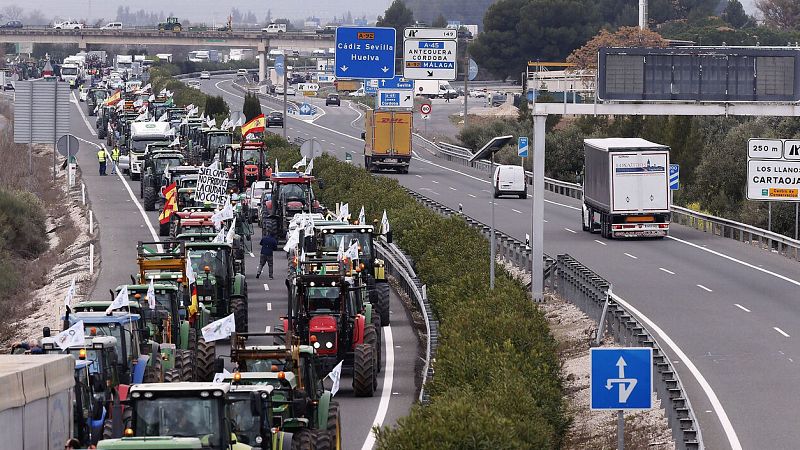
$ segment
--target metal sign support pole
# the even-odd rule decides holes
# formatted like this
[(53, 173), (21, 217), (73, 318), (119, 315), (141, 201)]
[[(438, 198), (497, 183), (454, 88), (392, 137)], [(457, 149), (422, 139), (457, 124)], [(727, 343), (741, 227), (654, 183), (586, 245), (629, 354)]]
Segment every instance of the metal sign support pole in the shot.
[[(57, 114), (58, 110), (58, 88), (59, 86), (58, 81), (55, 81), (55, 85), (54, 108), (54, 116), (55, 122), (53, 125), (54, 137), (53, 160), (53, 183), (55, 184), (56, 180), (57, 162), (56, 152), (57, 132), (57, 127), (56, 125), (59, 119)], [(31, 127), (33, 123), (32, 115), (31, 116)], [(31, 109), (31, 115), (32, 113), (32, 107)]]
[(771, 231), (772, 215), (772, 203), (770, 200), (768, 203), (768, 231)]
[[(495, 196), (492, 192), (491, 213), (491, 221), (490, 244), (490, 289), (493, 290), (495, 283), (495, 206)], [(494, 184), (495, 182), (493, 174), (494, 166), (494, 152), (491, 153), (491, 167), (488, 169), (492, 187), (494, 192)]]
[(287, 96), (288, 76), (288, 72), (286, 62), (286, 58), (284, 55), (283, 82), (283, 138), (288, 140), (287, 135), (287, 124), (288, 120), (287, 113)]
[(798, 208), (800, 205), (797, 204), (799, 203), (795, 203), (795, 228), (794, 239), (797, 240), (798, 238), (798, 222), (799, 224), (798, 217)]
[(543, 291), (544, 285), (543, 272), (544, 268), (543, 253), (544, 176), (545, 148), (545, 128), (547, 113), (537, 113), (533, 115), (534, 128), (533, 133), (533, 150), (532, 161), (533, 181), (532, 234), (531, 250), (532, 266), (531, 295), (534, 302), (543, 302)]
[(466, 129), (468, 124), (467, 120), (468, 110), (468, 100), (469, 96), (468, 85), (469, 73), (470, 67), (469, 60), (468, 45), (465, 49), (464, 64), (464, 92), (463, 96), (464, 100), (464, 124), (462, 129)]
[(624, 450), (624, 410), (618, 410), (617, 424), (618, 442), (618, 447), (617, 445), (618, 450)]

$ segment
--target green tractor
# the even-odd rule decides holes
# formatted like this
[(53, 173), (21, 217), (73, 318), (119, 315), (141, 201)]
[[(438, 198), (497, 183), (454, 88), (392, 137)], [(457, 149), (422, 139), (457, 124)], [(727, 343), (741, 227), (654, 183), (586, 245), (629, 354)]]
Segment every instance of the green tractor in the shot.
[(158, 32), (169, 31), (177, 33), (182, 31), (182, 26), (177, 17), (167, 17), (166, 22), (162, 22), (158, 24)]
[(185, 382), (168, 384), (160, 383), (135, 385), (131, 388), (129, 404), (132, 411), (131, 427), (125, 430), (125, 438), (105, 440), (98, 442), (98, 449), (115, 450), (208, 449), (221, 450), (251, 449), (250, 445), (240, 442), (239, 438), (250, 440), (261, 449), (276, 450), (287, 450), (292, 448), (292, 435), (268, 426), (272, 421), (272, 389), (268, 386), (232, 389), (230, 384)]
[(313, 346), (299, 344), (297, 339), (293, 337), (290, 345), (247, 345), (250, 338), (256, 339), (263, 336), (285, 339), (286, 335), (278, 331), (267, 333), (233, 333), (231, 337), (231, 361), (236, 363), (239, 370), (224, 377), (222, 381), (231, 382), (233, 386), (250, 385), (270, 385), (273, 389), (274, 425), (293, 433), (295, 443), (301, 444), (301, 448), (315, 448), (319, 450), (334, 448), (341, 448), (341, 428), (339, 408), (330, 391), (325, 390), (318, 372), (320, 362)]
[(198, 301), (202, 302), (209, 310), (213, 320), (219, 319), (233, 313), (235, 317), (236, 330), (248, 331), (248, 315), (247, 306), (248, 302), (247, 283), (244, 274), (234, 271), (234, 250), (233, 245), (228, 243), (191, 241), (185, 243), (187, 251), (187, 256), (190, 260), (193, 270), (196, 275), (196, 289)]
[(143, 200), (143, 206), (146, 211), (155, 211), (160, 197), (159, 193), (162, 188), (165, 170), (169, 167), (183, 166), (184, 158), (181, 152), (166, 146), (149, 145), (143, 158), (142, 173), (140, 187), (140, 196)]

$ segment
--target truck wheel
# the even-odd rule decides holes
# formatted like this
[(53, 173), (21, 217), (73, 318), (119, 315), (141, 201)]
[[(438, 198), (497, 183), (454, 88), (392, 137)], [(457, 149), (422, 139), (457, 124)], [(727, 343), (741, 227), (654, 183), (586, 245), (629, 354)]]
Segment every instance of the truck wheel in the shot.
[(157, 195), (154, 188), (149, 185), (144, 188), (143, 204), (145, 211), (156, 211), (156, 205)]
[(388, 282), (376, 282), (375, 285), (376, 301), (377, 311), (380, 317), (381, 326), (388, 326), (390, 323), (390, 288)]
[(247, 306), (244, 299), (241, 297), (236, 297), (232, 299), (231, 305), (231, 309), (234, 314), (235, 321), (236, 331), (240, 333), (243, 332), (247, 332), (248, 327), (247, 320)]
[(374, 351), (369, 344), (358, 344), (354, 350), (354, 363), (353, 388), (355, 396), (360, 397), (372, 397), (375, 390), (375, 378), (374, 370), (375, 358)]

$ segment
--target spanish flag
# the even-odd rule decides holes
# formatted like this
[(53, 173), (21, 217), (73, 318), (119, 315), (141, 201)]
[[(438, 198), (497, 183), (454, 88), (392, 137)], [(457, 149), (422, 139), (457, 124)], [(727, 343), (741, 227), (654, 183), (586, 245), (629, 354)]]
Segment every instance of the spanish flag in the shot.
[(260, 114), (242, 126), (241, 129), (242, 137), (246, 137), (249, 133), (261, 132), (265, 131), (265, 116), (262, 114)]
[(115, 93), (105, 100), (104, 103), (105, 106), (112, 106), (117, 104), (121, 99), (121, 90), (116, 90)]
[(197, 293), (197, 286), (193, 284), (191, 292), (191, 302), (188, 308), (188, 312), (190, 317), (195, 316), (199, 310), (199, 305)]
[(177, 186), (175, 181), (161, 191), (165, 197), (164, 208), (159, 218), (160, 224), (165, 224), (169, 222), (172, 214), (178, 210), (177, 201)]

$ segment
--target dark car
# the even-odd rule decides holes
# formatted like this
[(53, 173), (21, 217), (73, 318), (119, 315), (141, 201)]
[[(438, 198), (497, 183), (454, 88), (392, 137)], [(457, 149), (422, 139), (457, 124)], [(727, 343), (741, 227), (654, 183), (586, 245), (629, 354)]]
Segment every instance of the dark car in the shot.
[(10, 21), (5, 24), (1, 25), (0, 24), (0, 28), (6, 28), (19, 29), (23, 28), (23, 25), (21, 21), (13, 20), (15, 21)]
[(275, 126), (282, 127), (284, 123), (283, 112), (270, 112), (266, 118), (266, 122), (265, 126), (268, 127)]
[(341, 106), (340, 103), (340, 98), (338, 94), (329, 94), (326, 98), (325, 105), (327, 106), (332, 105)]

